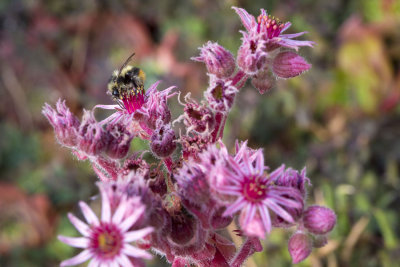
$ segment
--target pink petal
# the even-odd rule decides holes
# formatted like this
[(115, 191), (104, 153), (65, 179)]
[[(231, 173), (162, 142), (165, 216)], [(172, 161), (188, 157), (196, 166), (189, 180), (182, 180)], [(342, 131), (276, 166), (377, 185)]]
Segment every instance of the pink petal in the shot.
[(116, 259), (119, 264), (124, 267), (133, 267), (132, 263), (131, 262), (128, 257), (123, 254), (122, 254)]
[(121, 222), (119, 226), (122, 232), (126, 232), (139, 218), (143, 213), (145, 208), (144, 206), (140, 206), (140, 207), (135, 209), (132, 213), (132, 214), (127, 217), (123, 222)]
[(100, 263), (96, 258), (94, 258), (89, 262), (88, 267), (99, 267)]
[(271, 230), (271, 220), (269, 212), (267, 208), (263, 205), (262, 204), (259, 208), (259, 210), (264, 227), (268, 234)]
[(290, 27), (291, 27), (292, 23), (291, 25), (291, 22), (287, 22), (287, 24), (286, 22), (282, 30), (281, 29), (281, 33), (285, 31)]
[(60, 241), (70, 246), (74, 247), (83, 248), (87, 248), (89, 244), (89, 239), (85, 237), (67, 237), (59, 235), (58, 238)]
[(71, 213), (68, 213), (68, 217), (70, 221), (80, 233), (84, 236), (89, 236), (89, 226), (76, 217)]
[(291, 199), (286, 198), (281, 196), (275, 195), (272, 192), (271, 194), (270, 192), (269, 197), (274, 199), (274, 201), (284, 206), (290, 207), (293, 208), (301, 208), (303, 205), (303, 203), (299, 203), (298, 201), (295, 201)]
[(289, 39), (298, 37), (305, 34), (306, 33), (308, 32), (305, 31), (303, 32), (302, 32), (291, 34), (280, 34), (279, 37), (285, 38), (289, 38)]
[(235, 202), (226, 209), (222, 216), (228, 216), (233, 214), (239, 210), (246, 206), (247, 202), (241, 197), (239, 197)]
[(83, 250), (82, 252), (75, 256), (60, 263), (60, 267), (69, 266), (77, 265), (86, 261), (93, 256), (91, 252), (88, 250)]
[(152, 257), (152, 255), (144, 250), (140, 249), (139, 249), (128, 244), (125, 244), (123, 249), (123, 253), (128, 255), (132, 257), (140, 258), (151, 259)]
[(252, 27), (255, 23), (256, 22), (254, 16), (250, 15), (246, 10), (242, 8), (232, 7), (236, 12), (239, 16), (245, 28), (249, 31), (253, 28)]
[(272, 66), (273, 73), (280, 78), (290, 78), (295, 77), (306, 71), (310, 69), (311, 65), (306, 62), (304, 58), (293, 52), (289, 51), (285, 51), (277, 55), (274, 60)]
[(114, 214), (112, 218), (112, 222), (116, 224), (119, 224), (123, 218), (124, 215), (126, 210), (126, 203), (127, 203), (126, 199), (121, 199), (121, 201), (117, 208), (117, 209)]
[(270, 209), (276, 213), (276, 215), (280, 216), (281, 217), (288, 222), (292, 223), (294, 222), (292, 216), (285, 210), (280, 206), (274, 202), (268, 199), (264, 201), (264, 202)]
[(285, 168), (285, 166), (283, 163), (281, 166), (269, 174), (270, 179), (273, 180), (277, 179), (280, 175), (281, 176)]
[(135, 241), (139, 239), (141, 239), (151, 233), (154, 229), (151, 227), (147, 227), (142, 229), (128, 232), (125, 235), (124, 233), (124, 238), (125, 242), (131, 242)]
[(80, 200), (79, 204), (83, 214), (87, 222), (90, 224), (98, 225), (99, 223), (99, 221), (97, 217), (93, 211), (85, 202), (81, 201)]
[(110, 202), (108, 196), (105, 191), (100, 185), (99, 187), (101, 192), (102, 202), (101, 220), (106, 222), (110, 222), (111, 218), (111, 211)]
[(220, 186), (217, 186), (217, 190), (222, 193), (225, 194), (240, 196), (243, 194), (239, 191), (241, 191), (241, 187), (239, 186), (229, 186), (224, 185)]
[(303, 46), (307, 46), (312, 47), (315, 45), (315, 42), (309, 41), (293, 40), (286, 38), (281, 38), (281, 40), (277, 43), (280, 44), (282, 46), (295, 49), (297, 51), (299, 47)]
[(249, 224), (254, 217), (256, 210), (256, 206), (252, 204), (249, 204), (246, 209), (242, 210), (241, 215), (240, 217), (244, 219), (242, 220), (241, 221), (241, 226), (243, 227)]

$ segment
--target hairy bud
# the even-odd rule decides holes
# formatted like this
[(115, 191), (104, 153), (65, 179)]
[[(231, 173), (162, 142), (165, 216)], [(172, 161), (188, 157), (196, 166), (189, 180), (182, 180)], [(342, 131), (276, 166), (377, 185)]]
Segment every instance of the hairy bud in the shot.
[(92, 111), (85, 110), (82, 118), (82, 122), (79, 128), (78, 145), (78, 149), (84, 152), (89, 155), (97, 155), (103, 151), (106, 147), (107, 143), (106, 144), (105, 132), (95, 119)]
[(175, 134), (173, 130), (169, 124), (162, 124), (160, 123), (157, 128), (154, 132), (151, 138), (151, 142), (150, 146), (151, 150), (157, 157), (162, 158), (166, 157), (172, 154), (176, 148), (175, 138)]
[(310, 237), (306, 234), (301, 232), (297, 232), (289, 239), (288, 248), (290, 254), (292, 258), (292, 264), (296, 264), (306, 259), (310, 254), (312, 250), (312, 242), (311, 237)]
[(334, 212), (329, 208), (315, 205), (309, 207), (304, 213), (303, 217), (303, 221), (304, 225), (311, 233), (320, 235), (325, 234), (331, 231), (334, 227), (336, 223), (336, 216)]
[(280, 78), (290, 78), (295, 77), (310, 69), (312, 64), (308, 64), (304, 58), (295, 53), (290, 51), (285, 51), (287, 52), (282, 52), (275, 57), (273, 63), (272, 70), (275, 75)]
[(43, 115), (48, 119), (50, 123), (53, 127), (58, 141), (63, 145), (70, 147), (75, 147), (77, 144), (77, 133), (80, 123), (77, 117), (73, 115), (65, 103), (65, 99), (63, 102), (60, 98), (56, 105), (56, 110), (46, 103), (42, 111)]
[(235, 69), (236, 63), (235, 65), (235, 60), (232, 54), (227, 50), (223, 47), (215, 43), (209, 41), (207, 44), (200, 48), (200, 57), (193, 57), (192, 60), (204, 62), (206, 65), (208, 72), (215, 75), (220, 78), (226, 78), (230, 77), (233, 73)]

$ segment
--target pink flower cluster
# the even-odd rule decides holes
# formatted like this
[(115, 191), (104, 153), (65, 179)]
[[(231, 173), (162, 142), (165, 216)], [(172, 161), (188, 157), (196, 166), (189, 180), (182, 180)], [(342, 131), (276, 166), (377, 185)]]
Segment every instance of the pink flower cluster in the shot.
[[(290, 26), (290, 22), (284, 23), (262, 11), (257, 21), (242, 8), (234, 8), (239, 15), (247, 32), (243, 32), (242, 44), (236, 57), (222, 46), (211, 42), (200, 48), (200, 56), (192, 58), (205, 63), (210, 81), (203, 100), (199, 102), (187, 95), (182, 102), (179, 94), (178, 101), (183, 107), (183, 114), (172, 122), (167, 100), (177, 94), (173, 87), (160, 91), (156, 90), (159, 82), (152, 85), (139, 97), (126, 97), (117, 105), (97, 105), (91, 111), (84, 110), (81, 121), (71, 113), (64, 101), (59, 100), (54, 108), (46, 104), (42, 111), (53, 127), (59, 144), (70, 148), (79, 160), (89, 160), (100, 181), (98, 185), (102, 200), (101, 217), (97, 216), (87, 204), (79, 202), (86, 223), (69, 213), (69, 219), (83, 237), (69, 237), (59, 236), (60, 241), (84, 250), (76, 256), (62, 262), (60, 266), (71, 266), (90, 260), (89, 266), (144, 266), (144, 260), (152, 256), (146, 249), (163, 256), (176, 267), (194, 264), (198, 266), (241, 266), (246, 259), (254, 253), (262, 250), (260, 239), (266, 238), (273, 228), (293, 228), (295, 233), (289, 240), (289, 252), (295, 264), (303, 260), (311, 253), (312, 247), (322, 247), (327, 241), (326, 234), (332, 230), (336, 222), (335, 213), (328, 208), (317, 206), (306, 207), (307, 186), (311, 184), (305, 169), (299, 171), (281, 166), (273, 171), (265, 164), (263, 150), (249, 148), (246, 141), (236, 142), (234, 152), (230, 153), (222, 141), (224, 126), (237, 94), (249, 78), (261, 94), (272, 88), (275, 78), (289, 78), (294, 77), (309, 69), (310, 65), (292, 50), (296, 50), (301, 46), (312, 46), (313, 42), (292, 40), (303, 33), (283, 34)], [(130, 153), (130, 143), (136, 137), (148, 142), (148, 149), (159, 163), (148, 164), (143, 157), (146, 151)], [(236, 233), (244, 238), (243, 245), (238, 249), (224, 233), (231, 224), (237, 225)], [(97, 108), (112, 110), (113, 114), (101, 121), (96, 120), (94, 112)]]

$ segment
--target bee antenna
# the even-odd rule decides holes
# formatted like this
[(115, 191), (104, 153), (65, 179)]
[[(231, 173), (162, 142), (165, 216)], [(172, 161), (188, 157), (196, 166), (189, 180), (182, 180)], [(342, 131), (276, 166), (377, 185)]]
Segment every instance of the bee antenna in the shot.
[(118, 72), (118, 76), (122, 70), (131, 60), (135, 54), (136, 53), (132, 53), (127, 59), (121, 67)]

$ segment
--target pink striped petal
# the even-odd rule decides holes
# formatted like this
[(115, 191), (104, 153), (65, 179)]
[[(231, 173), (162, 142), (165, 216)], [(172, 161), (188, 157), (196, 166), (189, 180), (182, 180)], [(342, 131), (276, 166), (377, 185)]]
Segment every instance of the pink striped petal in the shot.
[(239, 197), (235, 202), (226, 209), (222, 216), (228, 216), (233, 214), (239, 210), (246, 206), (247, 202), (241, 197)]
[(117, 208), (117, 209), (114, 214), (112, 218), (112, 222), (116, 224), (119, 224), (123, 218), (124, 215), (126, 210), (126, 199), (121, 199), (121, 201)]
[(60, 263), (60, 267), (69, 266), (77, 265), (86, 261), (93, 256), (91, 252), (88, 250), (83, 250), (82, 252), (75, 256)]
[(122, 253), (126, 254), (129, 256), (139, 258), (151, 259), (152, 257), (152, 255), (144, 250), (140, 249), (139, 249), (128, 244), (125, 244)]
[(294, 221), (291, 215), (285, 210), (280, 206), (274, 202), (268, 199), (264, 201), (269, 208), (276, 213), (276, 215), (280, 216), (281, 217), (288, 222), (293, 223)]
[(275, 170), (269, 174), (269, 178), (274, 181), (275, 180), (280, 176), (281, 176), (285, 168), (285, 165), (283, 164)]
[(292, 23), (291, 25), (291, 22), (286, 22), (282, 30), (281, 29), (281, 33), (282, 33), (288, 29), (290, 26), (291, 28)]
[(143, 213), (145, 208), (145, 206), (140, 206), (140, 207), (135, 209), (132, 214), (127, 217), (123, 222), (121, 222), (119, 226), (122, 232), (126, 232), (139, 218)]
[(241, 191), (242, 187), (233, 185), (232, 186), (222, 185), (221, 186), (217, 186), (217, 190), (223, 194), (233, 195), (240, 196), (243, 194), (239, 191)]
[(271, 220), (269, 212), (266, 206), (262, 205), (259, 208), (259, 210), (264, 227), (268, 234), (271, 230)]
[(90, 225), (95, 224), (93, 225), (98, 225), (99, 223), (99, 221), (97, 217), (93, 211), (85, 202), (81, 201), (80, 200), (79, 205), (86, 220)]
[(99, 267), (100, 263), (99, 260), (98, 260), (95, 258), (94, 258), (89, 262), (88, 267)]
[(83, 248), (87, 248), (89, 244), (89, 239), (85, 237), (68, 237), (59, 235), (58, 238), (60, 241), (70, 246), (74, 247)]
[(116, 260), (121, 266), (126, 267), (133, 267), (133, 266), (131, 262), (128, 258), (128, 257), (123, 254), (121, 254)]
[(252, 29), (253, 24), (255, 24), (255, 20), (254, 16), (250, 15), (246, 10), (242, 8), (232, 7), (236, 12), (239, 16), (245, 28), (249, 31)]
[(110, 222), (111, 220), (111, 211), (110, 202), (108, 197), (104, 189), (101, 188), (101, 186), (99, 186), (101, 192), (102, 202), (101, 220), (106, 222)]
[(256, 210), (256, 206), (252, 204), (251, 204), (247, 206), (247, 209), (243, 210), (241, 213), (241, 217), (243, 218), (242, 223), (242, 227), (244, 227), (249, 224), (254, 217)]
[(131, 242), (135, 241), (139, 239), (141, 239), (149, 234), (154, 231), (153, 227), (147, 227), (142, 229), (128, 232), (124, 234), (124, 238), (125, 242)]
[(72, 214), (73, 213), (68, 213), (68, 217), (70, 221), (80, 233), (84, 236), (89, 236), (89, 230), (90, 230), (88, 225), (87, 224), (83, 222)]

